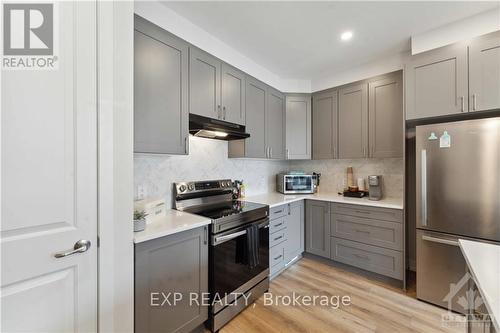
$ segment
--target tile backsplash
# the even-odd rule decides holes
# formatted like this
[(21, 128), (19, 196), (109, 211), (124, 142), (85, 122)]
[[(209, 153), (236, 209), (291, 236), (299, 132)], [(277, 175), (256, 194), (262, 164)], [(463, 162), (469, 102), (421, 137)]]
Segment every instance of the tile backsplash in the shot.
[(281, 171), (294, 170), (314, 171), (322, 174), (320, 187), (323, 192), (338, 191), (342, 186), (346, 168), (351, 165), (354, 170), (354, 178), (365, 177), (372, 174), (383, 174), (386, 195), (391, 197), (402, 196), (404, 171), (402, 158), (390, 159), (331, 160), (305, 161), (275, 161), (252, 159), (228, 159), (228, 143), (223, 141), (199, 138), (190, 136), (190, 155), (169, 155), (135, 154), (134, 159), (134, 178), (136, 197), (138, 188), (142, 187), (145, 197), (164, 197), (169, 207), (172, 202), (172, 183), (181, 181), (207, 180), (224, 178), (243, 179), (246, 185), (246, 195), (250, 196), (275, 191), (275, 175)]

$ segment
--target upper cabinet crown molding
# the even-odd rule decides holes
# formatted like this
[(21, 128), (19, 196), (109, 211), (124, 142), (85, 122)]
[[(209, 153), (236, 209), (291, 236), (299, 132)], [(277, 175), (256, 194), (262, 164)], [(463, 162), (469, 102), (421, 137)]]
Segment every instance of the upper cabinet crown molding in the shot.
[(308, 94), (294, 94), (286, 96), (285, 129), (285, 137), (286, 147), (285, 149), (286, 159), (311, 159), (311, 96)]

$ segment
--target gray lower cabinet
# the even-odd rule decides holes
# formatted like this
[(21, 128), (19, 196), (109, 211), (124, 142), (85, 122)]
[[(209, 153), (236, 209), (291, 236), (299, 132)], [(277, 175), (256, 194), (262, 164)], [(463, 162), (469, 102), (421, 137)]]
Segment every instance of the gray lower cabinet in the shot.
[(403, 157), (403, 149), (404, 141), (403, 130), (404, 124), (402, 71), (398, 71), (373, 81), (370, 81), (368, 85), (369, 95), (369, 104), (368, 108), (369, 112), (369, 156), (373, 158), (382, 158)]
[(338, 124), (337, 97), (337, 89), (325, 92), (319, 93), (313, 95), (312, 118), (312, 159), (332, 159), (338, 157), (337, 153), (338, 151), (337, 146), (338, 132), (337, 134)]
[(406, 67), (405, 73), (406, 81), (406, 119), (415, 119), (447, 115), (456, 114), (468, 111), (468, 82), (467, 59), (467, 47), (461, 43), (443, 47), (416, 55), (412, 57)]
[(288, 266), (294, 262), (304, 251), (304, 201), (299, 201), (271, 208), (270, 213), (269, 239), (270, 245), (269, 259), (270, 267), (270, 277), (273, 278), (277, 276)]
[[(207, 227), (201, 227), (196, 229), (186, 231), (141, 243), (135, 245), (135, 332), (189, 332), (204, 322), (208, 317), (208, 307), (189, 303), (189, 293), (203, 294), (208, 292), (208, 234)], [(162, 293), (166, 294), (177, 292), (182, 294), (182, 300), (178, 301), (175, 305), (161, 304), (164, 300)], [(173, 295), (168, 301), (173, 302)]]
[(134, 22), (135, 29), (134, 34), (134, 152), (143, 153), (188, 154), (188, 51), (189, 47), (187, 43), (139, 16), (135, 15)]
[(339, 158), (343, 159), (352, 158), (364, 158), (368, 157), (368, 84), (364, 82), (346, 86), (340, 89), (338, 93), (338, 132)]
[(319, 256), (330, 258), (330, 203), (325, 201), (310, 200), (306, 200), (305, 209), (306, 218), (305, 221), (305, 251)]
[(237, 69), (225, 63), (222, 63), (222, 77), (221, 82), (222, 86), (221, 89), (222, 119), (226, 121), (243, 125), (245, 124), (245, 74)]
[(500, 108), (500, 30), (480, 37), (475, 39), (470, 43), (469, 48), (469, 111), (480, 111)]
[(267, 97), (266, 120), (265, 126), (266, 130), (266, 134), (267, 158), (274, 159), (285, 159), (285, 135), (284, 131), (285, 111), (285, 96), (280, 92), (270, 87), (267, 87)]
[(308, 94), (299, 94), (295, 95), (286, 95), (285, 125), (286, 159), (311, 159), (311, 96)]

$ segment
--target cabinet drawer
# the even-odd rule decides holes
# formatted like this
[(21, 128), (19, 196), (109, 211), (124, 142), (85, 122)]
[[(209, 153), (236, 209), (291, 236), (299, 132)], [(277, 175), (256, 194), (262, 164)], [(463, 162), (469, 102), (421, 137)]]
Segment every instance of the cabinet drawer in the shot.
[(282, 217), (270, 221), (269, 228), (269, 230), (270, 234), (283, 229), (286, 228), (286, 222), (284, 217)]
[(284, 229), (271, 234), (270, 233), (269, 246), (272, 247), (273, 247), (285, 241), (286, 239), (286, 229)]
[(403, 218), (403, 214), (402, 210), (385, 208), (374, 207), (358, 205), (338, 204), (333, 204), (332, 209), (332, 213), (346, 215), (368, 218), (389, 221), (402, 223)]
[(334, 237), (331, 237), (331, 259), (346, 264), (400, 280), (403, 278), (403, 256), (402, 252), (359, 243)]
[(403, 249), (403, 241), (402, 224), (400, 223), (384, 221), (353, 216), (336, 214), (332, 214), (331, 236), (347, 239), (359, 242), (387, 248), (400, 251)]
[(273, 207), (269, 209), (269, 219), (271, 220), (277, 218), (283, 217), (288, 214), (288, 206), (286, 205), (280, 205), (282, 206)]
[(277, 265), (282, 264), (284, 265), (284, 246), (281, 244), (271, 248), (270, 250), (269, 267), (273, 267)]

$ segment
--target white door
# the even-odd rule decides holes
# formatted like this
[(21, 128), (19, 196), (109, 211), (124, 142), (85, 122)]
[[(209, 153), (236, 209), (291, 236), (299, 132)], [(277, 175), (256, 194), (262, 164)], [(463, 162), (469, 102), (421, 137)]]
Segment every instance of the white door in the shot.
[[(59, 47), (58, 70), (47, 70), (2, 71), (1, 150), (1, 206), (1, 331), (6, 332), (92, 332), (97, 330), (97, 178), (96, 17), (96, 2), (59, 2), (56, 31)], [(56, 259), (55, 254), (73, 248), (78, 240), (87, 240), (92, 243), (88, 251)]]

